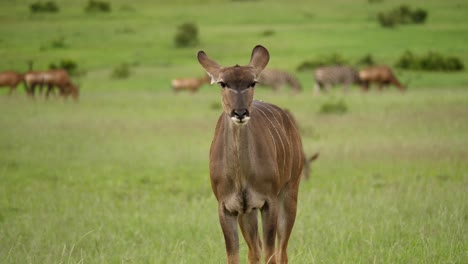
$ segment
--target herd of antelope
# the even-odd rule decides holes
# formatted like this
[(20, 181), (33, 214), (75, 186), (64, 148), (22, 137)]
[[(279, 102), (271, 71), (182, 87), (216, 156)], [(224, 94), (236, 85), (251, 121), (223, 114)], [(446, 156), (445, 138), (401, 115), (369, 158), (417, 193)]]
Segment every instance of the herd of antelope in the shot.
[[(315, 69), (314, 74), (315, 83), (314, 90), (314, 94), (318, 94), (322, 90), (329, 91), (332, 86), (337, 85), (342, 85), (345, 92), (347, 91), (350, 85), (360, 85), (363, 92), (368, 91), (372, 83), (376, 84), (379, 91), (384, 87), (391, 84), (397, 87), (401, 92), (407, 88), (401, 84), (396, 77), (390, 67), (383, 65), (371, 66), (358, 71), (350, 66), (326, 66)], [(282, 90), (288, 85), (296, 93), (302, 91), (302, 86), (296, 77), (286, 71), (277, 69), (265, 69), (258, 79), (258, 84), (263, 86), (270, 87), (275, 91)], [(209, 83), (209, 78), (205, 76), (200, 78), (187, 78), (173, 79), (171, 83), (172, 88), (174, 92), (183, 91), (189, 91), (193, 93), (198, 91), (202, 85)]]
[(0, 72), (0, 87), (9, 87), (10, 89), (9, 94), (12, 94), (20, 83), (24, 83), (25, 88), (27, 95), (34, 97), (36, 92), (36, 88), (38, 88), (40, 94), (45, 86), (46, 88), (45, 97), (48, 98), (50, 94), (54, 92), (54, 89), (57, 89), (60, 96), (64, 98), (70, 96), (74, 99), (77, 100), (79, 96), (79, 87), (71, 81), (71, 79), (67, 71), (62, 69), (52, 69), (54, 70), (42, 71), (29, 71), (25, 73), (21, 73), (14, 71), (10, 71)]
[[(295, 77), (284, 71), (265, 69), (270, 59), (269, 52), (263, 46), (257, 45), (252, 52), (249, 65), (224, 67), (208, 57), (204, 51), (198, 51), (197, 59), (208, 75), (200, 78), (189, 78), (173, 80), (172, 87), (175, 92), (185, 90), (195, 92), (205, 83), (217, 84), (221, 89), (222, 112), (217, 122), (209, 156), (209, 169), (212, 190), (218, 202), (218, 215), (225, 242), (227, 262), (235, 264), (240, 262), (238, 226), (248, 246), (248, 263), (260, 263), (263, 254), (264, 263), (288, 263), (287, 247), (296, 218), (298, 195), (301, 179), (309, 177), (311, 161), (317, 159), (318, 153), (308, 158), (304, 152), (297, 122), (289, 111), (270, 103), (254, 100), (255, 87), (259, 84), (267, 85), (278, 91), (288, 84), (296, 92), (301, 91), (301, 85)], [(316, 90), (324, 89), (329, 90), (332, 85), (342, 84), (345, 90), (350, 84), (360, 84), (363, 91), (367, 91), (371, 83), (377, 83), (380, 90), (384, 85), (393, 84), (401, 90), (405, 89), (387, 66), (377, 66), (364, 69), (359, 72), (348, 66), (330, 66), (316, 69), (314, 73)], [(57, 87), (60, 96), (78, 98), (79, 90), (65, 70), (50, 70), (48, 71), (30, 71), (24, 74), (10, 71), (0, 73), (0, 86), (10, 87), (10, 95), (22, 81), (28, 95), (35, 96), (35, 88), (47, 87), (45, 98)], [(263, 234), (259, 235), (258, 220), (260, 213)]]

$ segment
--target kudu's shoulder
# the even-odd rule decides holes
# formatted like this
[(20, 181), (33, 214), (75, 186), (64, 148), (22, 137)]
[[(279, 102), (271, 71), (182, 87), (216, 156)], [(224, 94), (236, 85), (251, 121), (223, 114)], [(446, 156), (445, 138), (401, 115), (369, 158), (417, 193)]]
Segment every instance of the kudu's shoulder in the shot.
[(273, 104), (267, 103), (262, 101), (254, 100), (252, 105), (253, 107), (253, 113), (255, 113), (257, 117), (268, 121), (267, 123), (275, 126), (279, 125), (287, 130), (293, 129), (297, 129), (295, 123), (294, 119), (291, 119), (291, 115), (285, 110)]

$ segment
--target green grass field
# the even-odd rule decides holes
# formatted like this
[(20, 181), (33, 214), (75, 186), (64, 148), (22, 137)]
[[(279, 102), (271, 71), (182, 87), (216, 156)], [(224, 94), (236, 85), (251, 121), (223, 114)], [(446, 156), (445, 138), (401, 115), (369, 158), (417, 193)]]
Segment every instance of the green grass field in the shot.
[[(370, 52), (381, 63), (393, 64), (406, 49), (421, 53), (432, 50), (460, 57), (468, 67), (468, 4), (463, 1), (407, 1), (409, 5), (427, 9), (430, 17), (425, 25), (383, 29), (372, 19), (376, 12), (398, 6), (401, 2), (384, 0), (380, 2), (333, 0), (314, 4), (307, 1), (217, 1), (112, 1), (112, 13), (90, 15), (83, 12), (86, 1), (56, 1), (62, 9), (58, 14), (31, 15), (28, 8), (30, 1), (0, 1), (0, 69), (27, 70), (27, 60), (34, 60), (34, 69), (45, 69), (51, 63), (66, 58), (75, 60), (87, 74), (76, 80), (81, 86), (80, 102), (26, 98), (22, 87), (10, 98), (5, 88), (0, 90), (0, 263), (225, 263), (224, 241), (218, 222), (216, 201), (211, 191), (208, 173), (208, 153), (220, 107), (219, 88), (204, 86), (197, 94), (171, 93), (169, 83), (173, 77), (200, 76), (204, 73), (194, 57), (200, 48), (224, 65), (246, 64), (255, 44), (264, 44), (271, 52), (270, 66), (293, 71), (304, 60), (336, 52), (353, 61)], [(409, 89), (404, 95), (392, 87), (382, 92), (361, 93), (355, 88), (346, 96), (337, 88), (328, 95), (312, 96), (313, 79), (310, 72), (296, 73), (305, 87), (302, 93), (294, 95), (287, 91), (276, 93), (260, 88), (256, 90), (256, 98), (290, 109), (299, 121), (305, 151), (309, 154), (320, 152), (309, 181), (301, 182), (298, 215), (289, 246), (289, 263), (465, 263), (468, 258), (468, 79), (467, 73), (434, 73), (397, 70), (397, 74), (403, 82), (409, 82)], [(201, 43), (197, 48), (179, 49), (173, 48), (173, 39), (177, 26), (185, 21), (198, 23)], [(322, 104), (341, 101), (349, 108), (345, 114), (319, 114)], [(121, 63), (133, 64), (130, 78), (118, 81), (109, 77), (112, 70)], [(65, 39), (66, 48), (50, 48), (50, 43), (59, 38)], [(241, 238), (241, 260), (246, 264), (247, 246)], [(264, 30), (274, 30), (273, 36), (262, 36)]]

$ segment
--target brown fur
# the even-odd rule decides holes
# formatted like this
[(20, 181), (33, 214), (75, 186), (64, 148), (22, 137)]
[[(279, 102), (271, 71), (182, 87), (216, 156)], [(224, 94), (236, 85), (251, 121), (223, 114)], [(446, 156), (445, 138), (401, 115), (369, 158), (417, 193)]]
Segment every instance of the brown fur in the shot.
[(24, 79), (25, 85), (27, 88), (28, 93), (32, 96), (36, 95), (35, 94), (35, 88), (38, 86), (41, 91), (44, 84), (44, 71), (29, 71), (25, 74), (24, 75)]
[(202, 85), (206, 83), (209, 83), (210, 79), (208, 75), (203, 76), (205, 77), (199, 78), (185, 78), (173, 79), (171, 82), (171, 86), (174, 92), (182, 91), (184, 90), (186, 91), (197, 92)]
[(60, 96), (67, 98), (70, 94), (77, 101), (79, 94), (79, 87), (72, 83), (67, 71), (60, 69), (55, 70), (42, 71), (30, 71), (26, 73), (24, 78), (27, 86), (32, 96), (36, 95), (35, 94), (35, 88), (38, 86), (41, 92), (44, 85), (47, 85), (46, 98), (48, 98), (50, 94), (56, 86), (59, 91)]
[(385, 65), (379, 66), (372, 66), (364, 69), (359, 72), (359, 76), (360, 78), (363, 91), (368, 91), (371, 84), (376, 83), (380, 91), (384, 85), (385, 86), (391, 84), (395, 85), (400, 91), (404, 91), (406, 88), (398, 80), (395, 76), (392, 71), (389, 67)]
[(285, 86), (290, 86), (293, 91), (297, 93), (301, 91), (302, 87), (299, 81), (296, 77), (289, 73), (285, 71), (277, 69), (265, 69), (261, 74), (258, 80), (259, 84), (265, 86), (269, 86), (275, 91), (283, 90)]
[[(217, 82), (221, 87), (223, 111), (218, 120), (210, 152), (210, 175), (212, 190), (218, 202), (218, 214), (225, 241), (228, 263), (239, 263), (239, 254), (238, 223), (249, 249), (248, 255), (249, 263), (260, 263), (262, 246), (264, 250), (265, 263), (287, 263), (287, 245), (295, 221), (299, 186), (304, 159), (300, 135), (294, 123), (286, 112), (275, 105), (253, 100), (255, 84), (260, 73), (267, 65), (269, 58), (268, 50), (261, 46), (257, 46), (253, 50), (249, 66), (222, 67), (210, 58), (201, 50), (198, 54), (198, 60), (212, 78), (212, 83)], [(263, 246), (258, 231), (257, 216), (260, 210), (262, 218)], [(278, 247), (275, 252), (276, 238)]]
[(9, 94), (10, 96), (14, 90), (15, 92), (17, 85), (23, 81), (23, 74), (13, 71), (6, 71), (4, 72), (0, 72), (0, 87), (1, 87), (5, 86), (10, 87)]
[(57, 69), (55, 70), (50, 70), (44, 73), (43, 77), (44, 81), (44, 84), (48, 86), (46, 96), (47, 98), (49, 94), (56, 86), (59, 90), (59, 94), (65, 98), (71, 95), (73, 99), (78, 100), (79, 94), (79, 87), (72, 83), (72, 82), (67, 71), (62, 69)]
[[(318, 152), (313, 155), (309, 157), (306, 155), (304, 151), (303, 150), (304, 163), (302, 173), (302, 177), (307, 180), (309, 179), (311, 171), (311, 166), (313, 161), (314, 161), (319, 157), (319, 153)], [(293, 123), (298, 130), (299, 128), (298, 124), (297, 122), (292, 114), (289, 110), (285, 109), (284, 110), (288, 115)]]

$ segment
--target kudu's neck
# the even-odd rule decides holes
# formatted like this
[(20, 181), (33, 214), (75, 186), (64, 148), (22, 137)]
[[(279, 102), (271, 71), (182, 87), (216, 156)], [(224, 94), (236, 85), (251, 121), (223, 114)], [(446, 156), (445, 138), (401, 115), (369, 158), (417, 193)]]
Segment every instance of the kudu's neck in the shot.
[(248, 139), (250, 131), (250, 123), (243, 125), (237, 125), (230, 119), (229, 115), (225, 113), (223, 118), (224, 134), (225, 150), (226, 154), (230, 156), (232, 155), (239, 158), (242, 153), (248, 150)]

